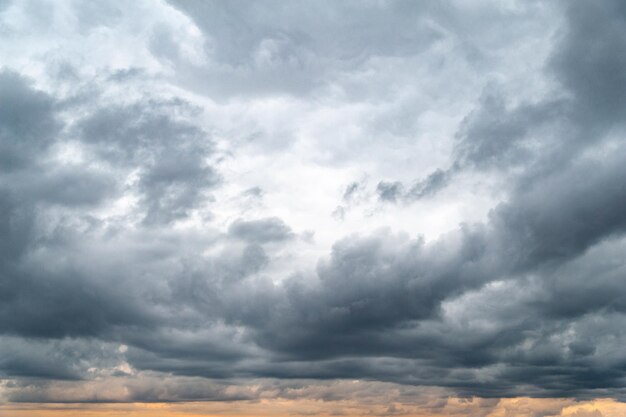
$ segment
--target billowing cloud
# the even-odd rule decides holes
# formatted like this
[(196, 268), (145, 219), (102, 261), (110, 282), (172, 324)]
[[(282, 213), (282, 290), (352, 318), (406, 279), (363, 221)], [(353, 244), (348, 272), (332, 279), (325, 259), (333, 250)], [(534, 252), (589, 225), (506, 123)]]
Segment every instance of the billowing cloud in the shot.
[[(579, 407), (577, 401), (626, 400), (626, 295), (624, 251), (626, 244), (626, 157), (624, 114), (626, 10), (616, 0), (597, 3), (474, 2), (333, 2), (309, 3), (169, 2), (147, 0), (129, 4), (86, 5), (81, 2), (0, 2), (0, 56), (0, 353), (0, 397), (12, 403), (63, 402), (308, 401), (339, 404), (351, 415), (365, 412), (354, 404), (362, 400), (375, 415), (458, 413), (463, 408), (483, 417), (515, 405), (522, 415), (605, 416), (610, 408)], [(537, 397), (569, 398), (536, 408)], [(312, 407), (312, 414), (342, 412)]]

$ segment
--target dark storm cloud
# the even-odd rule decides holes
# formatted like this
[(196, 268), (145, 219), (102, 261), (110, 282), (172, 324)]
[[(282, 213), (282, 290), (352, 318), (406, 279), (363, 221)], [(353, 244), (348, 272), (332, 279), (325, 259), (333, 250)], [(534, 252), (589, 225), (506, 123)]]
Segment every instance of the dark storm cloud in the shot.
[(118, 324), (149, 323), (151, 314), (137, 304), (132, 293), (114, 284), (130, 277), (114, 276), (117, 260), (113, 259), (108, 266), (111, 277), (102, 271), (95, 273), (76, 259), (87, 237), (105, 233), (98, 221), (87, 215), (70, 211), (57, 215), (54, 211), (59, 205), (68, 210), (101, 203), (103, 199), (114, 194), (119, 185), (116, 176), (94, 164), (72, 165), (51, 161), (53, 146), (62, 144), (67, 140), (63, 134), (54, 99), (48, 95), (31, 87), (25, 78), (5, 71), (0, 79), (2, 90), (1, 100), (8, 100), (0, 109), (1, 130), (5, 161), (0, 172), (0, 203), (3, 213), (0, 227), (3, 231), (2, 264), (0, 270), (3, 303), (0, 307), (0, 327), (3, 333), (26, 335), (34, 337), (54, 337), (86, 335), (95, 336)]
[[(527, 383), (536, 387), (533, 395), (589, 395), (589, 389), (615, 389), (622, 387), (624, 374), (612, 365), (623, 362), (623, 357), (601, 360), (606, 353), (595, 352), (603, 345), (594, 326), (609, 326), (608, 333), (620, 338), (623, 306), (622, 263), (616, 253), (621, 246), (610, 241), (623, 235), (625, 224), (624, 149), (620, 146), (613, 155), (601, 161), (574, 156), (583, 148), (604, 141), (603, 135), (622, 122), (617, 105), (604, 112), (600, 106), (620, 99), (620, 72), (615, 72), (615, 83), (608, 84), (604, 71), (619, 67), (623, 37), (616, 35), (626, 28), (623, 15), (617, 5), (590, 6), (589, 14), (576, 4), (569, 9), (570, 25), (553, 59), (557, 63), (570, 59), (567, 65), (556, 66), (557, 76), (574, 96), (570, 100), (519, 106), (512, 111), (505, 110), (502, 104), (487, 96), (478, 113), (467, 118), (459, 147), (463, 160), (489, 167), (506, 162), (513, 164), (526, 163), (528, 168), (507, 202), (492, 210), (487, 234), (473, 234), (464, 246), (485, 268), (481, 272), (485, 281), (515, 278), (519, 291), (527, 291), (522, 276), (531, 274), (536, 293), (514, 305), (523, 321), (517, 325), (512, 319), (495, 334), (474, 334), (471, 341), (454, 332), (456, 340), (442, 340), (441, 333), (422, 336), (400, 340), (397, 344), (418, 357), (429, 359), (433, 350), (441, 352), (430, 379), (470, 395), (522, 395), (530, 390), (516, 388)], [(466, 378), (472, 379), (474, 366), (504, 365), (505, 371), (496, 373), (491, 383), (455, 381), (454, 363), (467, 368)], [(546, 144), (557, 143), (559, 147), (537, 155), (527, 141), (529, 132), (545, 134)], [(552, 335), (568, 331), (576, 335), (565, 350)], [(613, 13), (610, 25), (592, 24), (593, 17)], [(376, 337), (371, 333), (366, 336), (377, 352), (385, 351)], [(373, 293), (354, 300), (369, 302), (376, 299)], [(460, 262), (460, 271), (449, 271), (450, 276), (458, 276), (467, 266)], [(386, 328), (384, 341), (398, 336)], [(387, 308), (397, 307), (398, 297), (388, 297), (393, 301)], [(594, 58), (577, 65), (590, 52)], [(496, 306), (488, 320), (494, 321), (498, 310)], [(412, 373), (402, 372), (401, 380)], [(575, 40), (586, 35), (583, 43)], [(548, 124), (554, 128), (542, 131)], [(371, 260), (364, 250), (364, 259)], [(357, 340), (365, 344), (366, 337)], [(456, 282), (451, 288), (460, 288)]]
[(540, 183), (521, 190), (508, 205), (503, 205), (495, 209), (493, 220), (496, 224), (503, 241), (511, 245), (508, 255), (510, 262), (524, 267), (538, 265), (554, 260), (568, 259), (581, 253), (595, 243), (607, 237), (623, 234), (626, 226), (626, 217), (623, 212), (626, 205), (626, 188), (624, 184), (626, 173), (623, 162), (625, 156), (623, 148), (614, 156), (603, 161), (601, 168), (596, 162), (580, 163), (542, 179)]
[[(133, 325), (150, 326), (157, 316), (148, 306), (140, 305), (136, 297), (141, 288), (120, 287), (130, 276), (119, 276), (119, 260), (104, 262), (105, 267), (101, 272), (90, 269), (103, 261), (92, 259), (92, 265), (82, 265), (80, 261), (81, 252), (85, 260), (90, 257), (80, 247), (88, 233), (73, 231), (74, 227), (84, 226), (79, 222), (58, 226), (51, 235), (42, 235), (40, 231), (36, 231), (31, 219), (26, 230), (13, 228), (8, 231), (18, 236), (5, 235), (18, 243), (22, 240), (27, 240), (17, 250), (13, 249), (12, 257), (3, 262), (2, 275), (3, 302), (0, 308), (0, 328), (4, 334), (10, 334), (49, 338), (69, 336), (98, 336), (117, 325)], [(19, 213), (9, 213), (8, 222), (13, 224), (23, 216), (35, 216), (35, 211), (25, 212), (21, 209)], [(68, 256), (66, 250), (73, 255)]]
[(253, 388), (199, 378), (187, 377), (179, 377), (163, 379), (153, 373), (145, 373), (139, 378), (129, 377), (121, 379), (120, 375), (109, 379), (106, 383), (96, 383), (90, 386), (82, 387), (73, 381), (23, 380), (10, 385), (8, 391), (8, 401), (22, 403), (35, 403), (39, 402), (84, 404), (89, 403), (130, 402), (181, 402), (204, 401), (228, 401), (257, 400), (261, 394)]
[(80, 380), (89, 376), (89, 367), (95, 366), (104, 367), (118, 364), (122, 355), (116, 348), (96, 340), (73, 340), (69, 339), (61, 340), (30, 339), (2, 336), (0, 350), (1, 356), (0, 363), (1, 375), (8, 376), (14, 375), (22, 377), (47, 379), (52, 380)]
[[(94, 114), (79, 122), (72, 136), (65, 134), (59, 113), (64, 109), (53, 97), (32, 87), (26, 78), (4, 70), (1, 77), (0, 130), (3, 162), (0, 173), (0, 196), (2, 241), (0, 283), (2, 303), (0, 307), (0, 328), (3, 334), (31, 337), (22, 345), (36, 347), (39, 339), (71, 337), (105, 337), (115, 339), (111, 334), (116, 327), (137, 326), (147, 332), (163, 316), (148, 299), (157, 296), (156, 291), (148, 290), (150, 274), (162, 253), (162, 242), (142, 248), (140, 242), (150, 238), (146, 235), (131, 239), (119, 238), (119, 226), (104, 223), (89, 214), (72, 211), (76, 209), (96, 207), (123, 189), (118, 172), (109, 167), (140, 171), (138, 189), (143, 196), (142, 210), (146, 222), (165, 222), (182, 217), (204, 197), (203, 192), (216, 184), (218, 176), (206, 161), (213, 147), (202, 131), (194, 126), (173, 120), (162, 112), (162, 103), (130, 106), (122, 109), (99, 108)], [(24, 349), (5, 352), (2, 368), (6, 375), (45, 378), (84, 378), (86, 374), (77, 371), (71, 359), (62, 356), (47, 364), (51, 356)], [(72, 141), (78, 137), (88, 159), (80, 164), (59, 162), (53, 156), (56, 148)], [(265, 260), (263, 250), (247, 249), (244, 265), (262, 264)], [(97, 366), (93, 352), (87, 353), (91, 365)], [(229, 269), (242, 269), (237, 263)], [(131, 259), (135, 269), (127, 268)]]
[[(487, 86), (475, 109), (465, 117), (458, 132), (453, 164), (447, 171), (436, 170), (427, 178), (416, 183), (418, 190), (440, 173), (446, 172), (448, 181), (461, 169), (489, 170), (495, 168), (505, 171), (515, 166), (525, 166), (522, 176), (544, 175), (546, 171), (561, 169), (582, 149), (602, 143), (608, 133), (618, 125), (623, 125), (624, 115), (624, 95), (620, 93), (626, 89), (626, 79), (623, 74), (626, 50), (626, 19), (623, 6), (617, 2), (609, 1), (593, 5), (569, 4), (564, 7), (569, 22), (561, 34), (561, 38), (547, 64), (546, 71), (554, 78), (555, 82), (565, 88), (565, 94), (558, 92), (552, 97), (533, 103), (523, 103), (513, 106), (506, 103), (511, 100), (495, 85)], [(424, 195), (407, 192), (407, 202), (429, 195), (446, 186), (444, 181)], [(597, 25), (598, 20), (610, 22), (606, 25)]]
[[(39, 91), (22, 76), (5, 70), (0, 77), (0, 376), (33, 380), (10, 398), (16, 401), (38, 401), (51, 398), (43, 386), (56, 379), (89, 379), (92, 367), (109, 376), (124, 375), (126, 362), (138, 371), (207, 378), (363, 379), (445, 387), (465, 396), (580, 396), (608, 395), (624, 399), (626, 320), (623, 249), (626, 224), (626, 149), (623, 145), (625, 10), (618, 2), (566, 4), (567, 25), (554, 48), (547, 70), (561, 89), (559, 97), (512, 104), (504, 91), (489, 86), (459, 127), (451, 167), (437, 170), (408, 188), (397, 182), (379, 182), (377, 192), (382, 201), (410, 201), (432, 196), (468, 170), (507, 176), (507, 199), (492, 209), (485, 223), (467, 224), (432, 241), (384, 231), (345, 237), (334, 244), (330, 256), (319, 261), (316, 271), (299, 271), (270, 277), (274, 251), (295, 242), (293, 229), (279, 217), (234, 220), (225, 232), (178, 230), (172, 225), (204, 207), (222, 178), (210, 161), (216, 151), (208, 132), (182, 116), (191, 106), (181, 100), (138, 100), (130, 104), (91, 103), (66, 127), (53, 94)], [(322, 31), (294, 3), (271, 14), (233, 4), (177, 3), (205, 32), (220, 63), (240, 70), (225, 90), (252, 94), (273, 89), (304, 93), (325, 78), (323, 54), (343, 63), (378, 55), (414, 55), (438, 38), (437, 31), (419, 23), (422, 9), (440, 10), (431, 3), (418, 7), (399, 2), (384, 11), (374, 4), (354, 9), (352, 4), (319, 8)], [(228, 394), (221, 385), (195, 388), (188, 378), (177, 385), (137, 384), (125, 401), (254, 398), (246, 393)], [(124, 192), (137, 197), (132, 218), (99, 220), (89, 209), (109, 209), (106, 202)], [(154, 36), (153, 54), (179, 60), (177, 45), (165, 32)], [(54, 147), (73, 143), (83, 151), (84, 161), (68, 163), (55, 159)], [(363, 185), (353, 182), (342, 195), (345, 205), (355, 201)], [(617, 143), (600, 156), (588, 150), (617, 138)], [(261, 186), (244, 192), (256, 199), (262, 195)], [(401, 37), (395, 28), (400, 25), (413, 28)], [(351, 28), (342, 35), (345, 15)]]
[[(360, 239), (348, 239), (336, 245), (330, 260), (319, 267), (319, 283), (308, 288), (295, 279), (284, 285), (285, 294), (269, 297), (274, 290), (270, 287), (248, 307), (250, 315), (235, 312), (232, 318), (254, 330), (254, 338), (260, 346), (283, 357), (282, 361), (252, 365), (229, 364), (232, 375), (247, 374), (286, 378), (366, 378), (416, 384), (434, 384), (452, 388), (463, 394), (488, 396), (517, 395), (587, 395), (588, 389), (617, 387), (624, 374), (619, 371), (609, 371), (599, 357), (589, 358), (596, 350), (587, 340), (598, 340), (593, 327), (585, 323), (585, 314), (620, 308), (620, 266), (606, 278), (590, 269), (589, 274), (602, 280), (603, 285), (568, 285), (568, 295), (587, 302), (576, 303), (578, 320), (562, 321), (552, 313), (543, 313), (568, 303), (559, 300), (563, 283), (547, 292), (557, 279), (564, 283), (569, 265), (596, 242), (623, 230), (624, 220), (619, 204), (625, 198), (621, 194), (607, 193), (609, 200), (588, 197), (591, 190), (605, 190), (613, 184), (622, 183), (623, 170), (619, 164), (607, 164), (603, 170), (587, 175), (587, 182), (570, 183), (571, 171), (548, 179), (492, 212), (492, 221), (484, 228), (470, 228), (442, 239), (432, 246), (400, 236), (381, 235)], [(484, 283), (503, 280), (511, 280), (508, 291), (486, 294), (494, 299), (510, 298), (509, 311), (503, 305), (487, 311), (483, 320), (493, 321), (495, 310), (503, 322), (490, 329), (467, 330), (446, 321), (440, 308), (442, 302), (479, 290)], [(225, 376), (217, 365), (160, 356), (152, 365), (158, 369), (188, 375)], [(552, 337), (573, 327), (578, 335), (564, 346)], [(537, 294), (528, 294), (523, 276), (539, 276)], [(616, 206), (615, 214), (596, 222), (596, 210)], [(503, 366), (485, 382), (474, 382), (490, 366)], [(530, 198), (534, 194), (543, 196), (542, 205)], [(606, 284), (612, 283), (615, 292), (611, 298)], [(248, 294), (260, 294), (248, 283)], [(230, 291), (222, 288), (222, 296), (229, 297)], [(553, 268), (565, 261), (564, 270)], [(537, 302), (534, 297), (554, 297)], [(584, 164), (571, 170), (585, 171)], [(516, 300), (512, 293), (518, 292), (523, 295)], [(541, 302), (541, 309), (528, 307)], [(138, 360), (137, 364), (145, 368), (146, 362)], [(530, 384), (536, 388), (518, 388)], [(545, 248), (561, 248), (554, 252)]]
[(459, 141), (456, 150), (459, 165), (485, 169), (496, 167), (501, 168), (526, 162), (533, 157), (533, 150), (525, 140), (531, 131), (535, 131), (544, 123), (555, 119), (561, 111), (562, 103), (558, 102), (548, 102), (535, 105), (522, 105), (513, 109), (507, 108), (504, 95), (496, 89), (486, 89), (476, 109), (465, 118), (458, 133)]
[(579, 125), (587, 136), (581, 140), (589, 140), (603, 132), (619, 119), (623, 119), (626, 99), (622, 93), (626, 87), (626, 76), (623, 70), (626, 65), (626, 9), (623, 3), (618, 1), (606, 1), (601, 3), (589, 4), (570, 3), (566, 5), (566, 11), (569, 22), (562, 41), (561, 47), (556, 50), (550, 62), (559, 80), (575, 97), (575, 115)]
[(96, 154), (113, 165), (128, 169), (140, 169), (138, 189), (142, 196), (145, 215), (144, 220), (146, 224), (166, 224), (189, 216), (190, 211), (206, 200), (208, 196), (207, 191), (220, 182), (219, 174), (206, 162), (212, 153), (213, 144), (205, 132), (195, 126), (185, 122), (174, 120), (168, 113), (186, 110), (186, 103), (174, 100), (170, 102), (162, 102), (150, 101), (125, 107), (98, 108), (95, 113), (79, 123), (78, 132)]
[(16, 74), (5, 70), (0, 75), (0, 186), (5, 194), (3, 198), (9, 205), (9, 200), (16, 201), (27, 212), (32, 209), (27, 206), (54, 204), (70, 207), (96, 204), (115, 192), (115, 181), (108, 173), (85, 165), (62, 166), (45, 160), (51, 147), (57, 143), (63, 127), (57, 116), (58, 102), (45, 93), (37, 90), (30, 85), (29, 80)]
[[(406, 192), (402, 192), (404, 185), (399, 182), (394, 183), (396, 191), (393, 201), (410, 203), (434, 196), (449, 185), (454, 179), (465, 171), (492, 172), (497, 171), (505, 175), (515, 167), (525, 166), (532, 172), (534, 165), (542, 163), (546, 165), (560, 163), (554, 159), (562, 157), (554, 153), (569, 152), (568, 147), (573, 146), (562, 136), (576, 134), (570, 127), (574, 118), (571, 113), (574, 104), (563, 100), (548, 100), (544, 102), (519, 105), (511, 108), (506, 102), (506, 95), (495, 86), (488, 86), (483, 93), (475, 109), (466, 116), (461, 123), (457, 132), (452, 165), (445, 169), (437, 169), (422, 179), (415, 181)], [(538, 144), (537, 137), (542, 138)], [(531, 173), (524, 171), (525, 176)]]
[[(608, 240), (591, 249), (582, 256), (562, 265), (549, 275), (547, 280), (543, 283), (544, 295), (539, 299), (530, 301), (534, 307), (541, 309), (542, 314), (557, 319), (576, 318), (590, 313), (605, 312), (609, 314), (622, 313), (626, 310), (623, 294), (626, 289), (623, 277), (625, 266), (623, 262), (612, 262), (620, 257), (624, 242), (620, 240)], [(586, 349), (595, 349), (595, 345), (587, 343)]]
[[(319, 287), (303, 288), (295, 281), (287, 286), (287, 312), (281, 311), (267, 322), (282, 323), (261, 341), (297, 356), (332, 356), (336, 354), (368, 354), (385, 351), (383, 334), (395, 326), (435, 316), (442, 301), (491, 281), (513, 278), (521, 274), (536, 273), (543, 274), (552, 266), (576, 257), (598, 242), (609, 237), (621, 235), (626, 229), (626, 186), (626, 172), (622, 163), (624, 155), (619, 155), (599, 169), (592, 164), (583, 164), (544, 179), (533, 187), (518, 194), (492, 211), (490, 222), (484, 226), (468, 226), (432, 245), (384, 235), (360, 239), (349, 238), (335, 245), (330, 261), (319, 266)], [(570, 180), (577, 175), (583, 177), (577, 183)], [(413, 344), (406, 344), (408, 350), (416, 349)], [(297, 323), (308, 323), (299, 328)]]
[[(272, 324), (263, 329), (255, 322), (259, 345), (286, 354), (292, 361), (263, 370), (269, 376), (294, 377), (301, 374), (313, 378), (346, 378), (365, 377), (417, 384), (434, 383), (453, 388), (463, 393), (487, 396), (522, 395), (530, 390), (517, 388), (528, 383), (535, 386), (532, 395), (589, 395), (589, 389), (620, 387), (624, 372), (609, 369), (599, 358), (585, 358), (596, 351), (588, 340), (599, 340), (592, 329), (584, 324), (586, 314), (601, 314), (605, 311), (623, 311), (622, 262), (614, 263), (619, 248), (604, 254), (605, 243), (591, 257), (583, 254), (600, 242), (608, 242), (623, 235), (626, 226), (624, 148), (598, 166), (597, 162), (581, 160), (560, 172), (555, 172), (517, 190), (508, 202), (493, 209), (488, 225), (468, 227), (429, 246), (400, 237), (396, 238), (384, 235), (361, 239), (348, 239), (336, 245), (330, 262), (320, 265), (318, 286), (307, 287), (294, 280), (287, 283), (285, 303), (260, 322)], [(513, 280), (525, 292), (523, 276), (536, 276), (531, 282), (539, 287), (531, 298), (514, 303), (520, 322), (510, 319), (500, 330), (465, 334), (441, 321), (441, 303), (492, 281)], [(476, 383), (481, 367), (504, 366), (489, 382)], [(576, 337), (565, 349), (552, 335), (571, 330), (578, 329)], [(372, 359), (377, 356), (410, 358), (389, 369)], [(428, 322), (436, 323), (434, 332), (428, 332)], [(341, 361), (332, 359), (346, 356), (355, 358)], [(429, 371), (416, 371), (415, 366)], [(621, 357), (611, 359), (621, 363)]]
[(51, 97), (42, 92), (36, 90), (30, 86), (28, 80), (13, 72), (4, 69), (0, 74), (0, 168), (4, 173), (23, 168), (33, 163), (35, 159), (41, 156), (52, 143), (61, 126), (56, 119), (53, 111), (54, 101)]

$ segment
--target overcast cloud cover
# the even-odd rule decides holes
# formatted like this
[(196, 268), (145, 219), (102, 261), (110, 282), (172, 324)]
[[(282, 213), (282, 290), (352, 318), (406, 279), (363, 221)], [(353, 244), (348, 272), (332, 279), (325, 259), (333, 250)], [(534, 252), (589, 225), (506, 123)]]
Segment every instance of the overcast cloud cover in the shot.
[(475, 0), (423, 1), (85, 1), (3, 0), (0, 7), (0, 396), (7, 402), (131, 402), (217, 400), (379, 398), (386, 390), (436, 408), (433, 398), (483, 397), (477, 416), (501, 397), (613, 398), (626, 402), (626, 3), (619, 0), (559, 2)]

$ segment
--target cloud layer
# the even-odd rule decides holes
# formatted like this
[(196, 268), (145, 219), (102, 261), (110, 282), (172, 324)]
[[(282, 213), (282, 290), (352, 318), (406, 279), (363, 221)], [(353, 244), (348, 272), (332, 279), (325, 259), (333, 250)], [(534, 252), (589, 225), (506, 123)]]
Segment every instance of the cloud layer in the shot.
[(110, 402), (218, 400), (229, 401), (335, 395), (337, 400), (354, 396), (346, 380), (368, 381), (371, 392), (419, 387), (430, 395), (485, 398), (514, 397), (626, 398), (626, 262), (626, 146), (623, 139), (626, 80), (626, 10), (618, 0), (598, 3), (474, 2), (264, 2), (250, 6), (237, 2), (144, 1), (134, 3), (32, 2), (9, 1), (0, 4), (0, 164), (0, 384), (0, 396), (11, 402)]

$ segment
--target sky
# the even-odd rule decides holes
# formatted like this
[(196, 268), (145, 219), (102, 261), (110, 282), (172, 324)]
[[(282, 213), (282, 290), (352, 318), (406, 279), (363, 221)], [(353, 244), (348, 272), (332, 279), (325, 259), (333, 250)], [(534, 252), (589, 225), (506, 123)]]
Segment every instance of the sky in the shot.
[(0, 0), (0, 417), (101, 416), (353, 416), (486, 417), (618, 417), (626, 415), (626, 8), (624, 1), (446, 0), (259, 0), (106, 0)]

